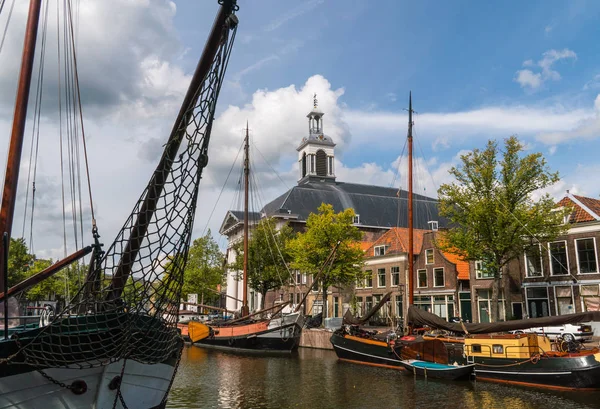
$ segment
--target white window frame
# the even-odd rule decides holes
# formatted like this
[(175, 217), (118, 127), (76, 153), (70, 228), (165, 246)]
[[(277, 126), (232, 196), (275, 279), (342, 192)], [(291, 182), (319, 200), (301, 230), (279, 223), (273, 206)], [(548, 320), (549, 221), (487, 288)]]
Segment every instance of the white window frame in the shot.
[[(426, 265), (430, 265), (435, 264), (435, 260), (434, 253), (433, 249), (426, 249), (425, 252), (425, 261)], [(430, 263), (428, 260), (428, 256), (429, 252), (431, 252), (431, 256), (432, 260)]]
[(329, 174), (330, 176), (333, 175), (333, 156), (328, 156)]
[[(524, 252), (524, 259), (526, 275), (526, 278), (537, 278), (544, 277), (543, 261), (542, 256), (541, 245), (537, 243), (539, 254), (540, 271), (539, 274), (535, 275), (531, 275), (529, 270), (527, 248)], [(533, 247), (536, 245), (533, 245), (529, 247)]]
[(303, 274), (302, 275), (302, 284), (306, 284), (307, 282), (307, 274), (305, 273)]
[(360, 216), (359, 214), (355, 214), (355, 215), (353, 219), (353, 224), (360, 224)]
[(525, 296), (525, 308), (526, 306), (525, 313), (526, 311), (528, 317), (530, 317), (530, 307), (529, 302), (530, 298), (528, 295), (528, 291), (526, 290), (537, 288), (545, 288), (546, 290), (546, 298), (532, 298), (530, 299), (537, 300), (541, 300), (546, 299), (548, 303), (548, 316), (552, 316), (551, 313), (550, 308), (550, 304), (549, 287), (547, 286), (541, 285), (543, 286), (535, 286), (527, 287), (524, 294)]
[(373, 271), (371, 270), (367, 270), (366, 272), (370, 273), (371, 284), (369, 287), (367, 284), (367, 279), (369, 278), (368, 274), (366, 277), (365, 275), (365, 281), (364, 288), (373, 288)]
[[(596, 274), (599, 272), (598, 269), (598, 258), (596, 242), (596, 238), (594, 237), (588, 237), (584, 238), (574, 239), (576, 257), (577, 263), (577, 274), (579, 275), (583, 275)], [(580, 270), (579, 253), (578, 249), (577, 242), (583, 240), (588, 240), (590, 239), (594, 240), (593, 241), (594, 248), (594, 252), (596, 263), (596, 272), (581, 273)]]
[[(392, 287), (395, 286), (400, 286), (400, 281), (401, 283), (400, 276), (400, 267), (398, 266), (391, 266), (390, 269), (391, 283), (390, 283)], [(398, 277), (397, 278), (397, 284), (394, 284), (394, 276)], [(393, 269), (397, 269), (397, 272), (394, 272)]]
[[(421, 270), (417, 270), (417, 288), (426, 288), (428, 287), (428, 283), (427, 270), (425, 269), (419, 269)], [(424, 286), (420, 286), (420, 281), (419, 277), (421, 272), (425, 272), (426, 280), (426, 285)]]
[[(556, 316), (565, 315), (560, 313), (558, 301), (559, 298), (557, 295), (557, 287), (570, 287), (571, 291), (571, 305), (573, 306), (573, 310), (572, 314), (576, 312), (574, 298), (574, 286), (572, 285), (557, 285), (553, 287), (554, 299), (555, 310)], [(561, 298), (567, 298), (565, 297), (560, 297)], [(582, 301), (583, 303), (583, 299), (582, 297)]]
[[(440, 268), (434, 268), (433, 271), (433, 287), (439, 287), (437, 288), (444, 287), (445, 287), (445, 269), (442, 267), (438, 267)], [(442, 270), (442, 285), (436, 285), (436, 270)]]
[(358, 289), (362, 289), (364, 285), (364, 280), (366, 280), (362, 277), (356, 280), (355, 288)]
[[(483, 277), (483, 261), (481, 260), (478, 260), (474, 261), (474, 270), (475, 268), (476, 279), (492, 279), (495, 277)], [(479, 263), (479, 268), (478, 266)]]
[[(550, 275), (553, 276), (566, 276), (570, 274), (570, 264), (568, 248), (568, 242), (565, 240), (560, 240), (548, 243), (548, 255), (549, 261)], [(551, 245), (557, 243), (561, 243), (561, 242), (565, 244), (565, 250), (567, 265), (566, 264), (567, 273), (563, 274), (554, 274), (554, 271), (552, 261)]]
[(374, 256), (384, 256), (386, 252), (386, 246), (384, 245), (377, 245), (379, 246), (374, 246)]
[[(386, 286), (386, 281), (387, 269), (385, 268), (378, 268), (377, 271), (377, 287), (380, 288), (385, 288)], [(380, 270), (383, 270), (383, 279), (384, 283), (382, 286), (380, 282), (381, 273), (380, 275)]]

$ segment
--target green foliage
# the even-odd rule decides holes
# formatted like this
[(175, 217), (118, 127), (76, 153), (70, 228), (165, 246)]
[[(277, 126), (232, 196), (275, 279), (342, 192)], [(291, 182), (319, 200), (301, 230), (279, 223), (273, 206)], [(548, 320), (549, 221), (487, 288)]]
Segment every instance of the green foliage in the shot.
[(9, 247), (8, 268), (8, 284), (10, 288), (30, 276), (27, 271), (32, 267), (35, 257), (36, 256), (30, 254), (24, 238), (19, 238), (17, 239), (11, 238)]
[[(292, 259), (286, 244), (295, 236), (292, 228), (287, 225), (276, 231), (276, 221), (272, 218), (267, 218), (260, 221), (252, 231), (252, 235), (248, 244), (248, 286), (262, 295), (262, 309), (264, 305), (266, 293), (271, 290), (276, 290), (289, 280), (289, 276), (287, 266)], [(228, 267), (243, 272), (243, 243), (239, 242), (234, 248), (237, 254), (236, 261)]]
[[(44, 280), (27, 291), (25, 293), (25, 298), (30, 301), (35, 301), (48, 300), (54, 295), (64, 296), (65, 288), (64, 276), (64, 272), (60, 272)], [(53, 264), (51, 260), (38, 259), (34, 261), (31, 267), (27, 272), (28, 277), (35, 275)]]
[(556, 209), (553, 199), (548, 194), (540, 195), (539, 190), (550, 186), (559, 180), (558, 173), (551, 173), (541, 153), (523, 154), (524, 147), (514, 135), (505, 140), (504, 151), (500, 152), (496, 141), (490, 140), (485, 150), (476, 149), (461, 156), (462, 164), (449, 170), (457, 182), (442, 185), (439, 190), (440, 204), (440, 215), (449, 218), (453, 225), (436, 244), (444, 250), (458, 254), (469, 260), (482, 260), (486, 270), (493, 273), (494, 283), (492, 290), (492, 319), (498, 320), (497, 300), (501, 269), (511, 260), (517, 257), (531, 244), (547, 242), (564, 233), (566, 228), (563, 222), (565, 211)]
[(195, 240), (190, 248), (186, 267), (184, 271), (184, 278), (182, 292), (182, 296), (186, 298), (188, 294), (198, 294), (200, 300), (205, 301), (217, 299), (218, 295), (214, 293), (218, 286), (223, 284), (224, 278), (224, 272), (222, 266), (224, 256), (220, 250), (217, 244), (212, 237), (210, 229), (206, 235)]
[(297, 235), (289, 244), (289, 251), (293, 258), (292, 267), (314, 275), (318, 273), (324, 265), (329, 255), (339, 240), (340, 243), (330, 268), (326, 266), (320, 279), (323, 285), (323, 297), (326, 304), (327, 290), (332, 285), (350, 285), (355, 283), (357, 279), (363, 275), (361, 268), (363, 261), (363, 253), (358, 242), (362, 239), (362, 233), (353, 223), (355, 213), (351, 208), (335, 213), (332, 205), (323, 203), (318, 209), (318, 213), (309, 215), (306, 225), (306, 231)]

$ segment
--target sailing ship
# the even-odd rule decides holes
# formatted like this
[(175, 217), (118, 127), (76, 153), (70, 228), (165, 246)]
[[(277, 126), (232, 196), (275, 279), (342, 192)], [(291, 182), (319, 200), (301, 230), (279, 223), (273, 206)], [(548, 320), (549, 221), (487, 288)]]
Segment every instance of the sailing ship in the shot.
[[(269, 308), (250, 314), (248, 304), (248, 277), (249, 237), (249, 177), (250, 171), (249, 148), (249, 134), (247, 125), (244, 143), (244, 192), (243, 273), (243, 294), (240, 318), (230, 321), (225, 321), (208, 324), (192, 321), (188, 322), (188, 333), (192, 342), (199, 346), (231, 350), (274, 352), (291, 352), (299, 346), (301, 334), (305, 319), (299, 308), (288, 314), (282, 313), (288, 303), (279, 304)], [(270, 311), (271, 318), (256, 318)]]
[[(403, 328), (399, 328), (396, 332), (390, 332), (386, 334), (378, 334), (359, 327), (367, 322), (369, 318), (377, 312), (389, 298), (388, 293), (378, 305), (374, 306), (362, 319), (358, 320), (348, 311), (344, 317), (342, 327), (332, 334), (330, 341), (339, 359), (355, 363), (399, 369), (404, 369), (400, 362), (401, 358), (393, 349), (394, 342), (403, 332)], [(407, 142), (408, 148), (408, 267), (409, 304), (413, 303), (412, 294), (413, 280), (414, 246), (413, 207), (413, 188), (412, 165), (413, 138), (412, 131), (413, 124), (412, 93), (409, 93), (408, 126)]]
[(517, 333), (517, 331), (539, 326), (574, 324), (582, 322), (600, 321), (600, 312), (596, 311), (540, 318), (535, 318), (493, 323), (450, 323), (433, 314), (411, 307), (408, 312), (408, 320), (414, 324), (464, 334), (464, 354), (454, 355), (460, 364), (473, 365), (476, 380), (517, 384), (530, 386), (559, 389), (600, 389), (600, 349), (596, 347), (587, 349), (574, 342), (551, 342), (546, 335)]
[[(8, 247), (11, 234), (23, 137), (41, 4), (41, 0), (31, 0), (28, 17), (0, 215), (0, 232), (4, 235), (0, 256), (0, 301), (4, 301), (4, 337), (0, 341), (0, 407), (37, 408), (53, 407), (74, 408), (164, 408), (184, 346), (176, 324), (184, 270), (186, 264), (202, 172), (208, 162), (208, 148), (216, 104), (237, 29), (236, 0), (219, 0), (220, 8), (159, 163), (137, 203), (112, 244), (103, 252), (94, 218), (92, 230), (94, 243), (59, 261), (40, 273), (8, 289)], [(7, 300), (91, 253), (89, 268), (84, 284), (74, 298), (48, 322), (38, 328), (9, 332)], [(79, 81), (75, 70), (75, 91), (79, 95)], [(72, 18), (68, 29), (73, 33)]]

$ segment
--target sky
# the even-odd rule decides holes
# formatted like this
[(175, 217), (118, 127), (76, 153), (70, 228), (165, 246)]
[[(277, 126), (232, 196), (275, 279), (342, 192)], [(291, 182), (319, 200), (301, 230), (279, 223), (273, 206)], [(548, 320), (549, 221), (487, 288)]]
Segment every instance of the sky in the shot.
[[(600, 196), (598, 153), (600, 149), (600, 57), (595, 40), (600, 37), (600, 3), (594, 1), (454, 2), (382, 0), (305, 0), (297, 1), (255, 0), (239, 2), (237, 37), (217, 107), (207, 167), (202, 182), (194, 232), (195, 238), (210, 230), (222, 249), (227, 241), (217, 233), (228, 209), (239, 208), (240, 149), (247, 120), (250, 128), (252, 164), (258, 191), (255, 210), (295, 185), (299, 177), (296, 148), (307, 133), (307, 113), (311, 110), (315, 92), (324, 117), (324, 131), (336, 144), (335, 170), (338, 181), (406, 188), (406, 142), (408, 94), (412, 91), (415, 116), (416, 192), (435, 197), (440, 184), (453, 182), (447, 170), (459, 164), (462, 153), (483, 148), (489, 139), (501, 140), (516, 134), (530, 153), (542, 152), (550, 169), (559, 172), (561, 180), (547, 191), (558, 200), (566, 191), (591, 197)], [(95, 214), (103, 241), (110, 244), (145, 186), (159, 158), (218, 8), (217, 0), (116, 0), (96, 1), (73, 1), (76, 21), (77, 58)], [(36, 189), (32, 246), (39, 257), (59, 258), (64, 254), (63, 229), (73, 230), (72, 221), (63, 222), (63, 207), (70, 218), (70, 205), (62, 205), (59, 140), (56, 0), (50, 0)], [(15, 4), (0, 54), (0, 135), (0, 158), (6, 156), (28, 2), (18, 0)], [(32, 130), (32, 109), (29, 112), (13, 237), (21, 235)], [(80, 200), (86, 217), (84, 228), (88, 231), (90, 203), (85, 193)], [(10, 0), (0, 15), (0, 36), (5, 29)], [(75, 249), (72, 233), (67, 240), (68, 251)]]

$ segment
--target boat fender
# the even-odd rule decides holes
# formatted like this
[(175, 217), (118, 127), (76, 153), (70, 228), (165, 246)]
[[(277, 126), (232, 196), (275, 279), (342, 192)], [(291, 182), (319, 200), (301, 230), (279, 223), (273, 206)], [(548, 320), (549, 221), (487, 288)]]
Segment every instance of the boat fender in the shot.
[(115, 376), (110, 382), (108, 386), (109, 390), (115, 390), (120, 386), (121, 382), (121, 376)]
[(236, 341), (232, 338), (231, 337), (228, 341), (229, 346), (233, 346), (235, 342)]
[(71, 384), (69, 388), (75, 395), (79, 395), (84, 394), (87, 390), (87, 385), (85, 381), (81, 380), (76, 380), (71, 383)]

